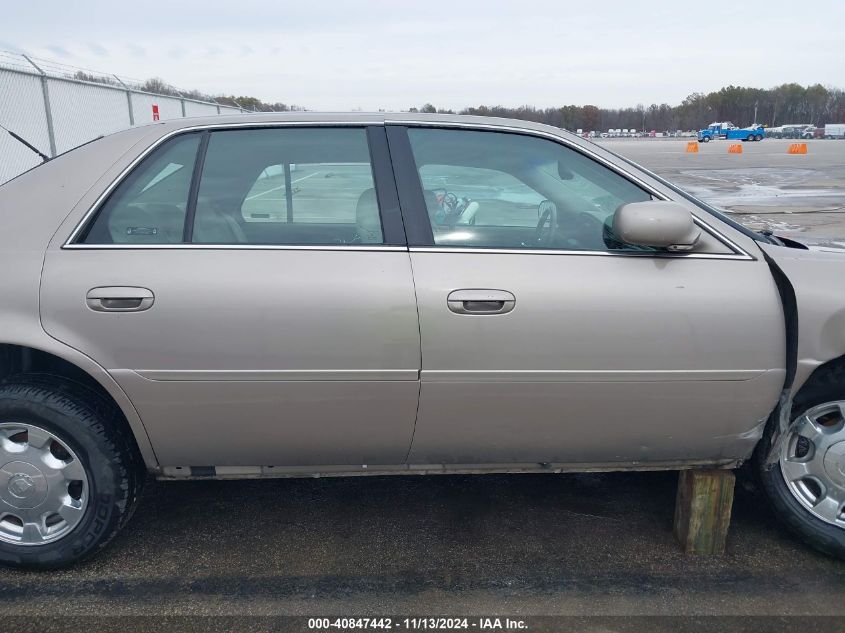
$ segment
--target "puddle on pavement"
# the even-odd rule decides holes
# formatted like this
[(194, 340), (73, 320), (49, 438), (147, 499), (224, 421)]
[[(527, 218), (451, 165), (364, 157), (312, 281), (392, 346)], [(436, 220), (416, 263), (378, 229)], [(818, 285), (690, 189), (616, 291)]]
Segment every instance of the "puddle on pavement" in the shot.
[(794, 208), (807, 211), (812, 210), (831, 212), (845, 211), (845, 188), (822, 188), (813, 186), (813, 181), (818, 178), (818, 172), (810, 169), (755, 168), (757, 169), (687, 170), (679, 172), (684, 188), (694, 195), (717, 206), (729, 209), (737, 207), (757, 207)]

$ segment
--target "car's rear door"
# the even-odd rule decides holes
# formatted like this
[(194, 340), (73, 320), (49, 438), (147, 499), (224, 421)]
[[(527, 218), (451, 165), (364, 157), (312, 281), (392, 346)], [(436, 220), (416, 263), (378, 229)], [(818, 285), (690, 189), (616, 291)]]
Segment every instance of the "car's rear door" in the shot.
[(653, 191), (598, 159), (552, 139), (495, 129), (453, 129), (422, 126), (389, 127), (390, 144), (406, 220), (419, 309), (422, 344), (421, 398), (410, 461), (416, 463), (622, 463), (729, 459), (748, 455), (784, 381), (784, 324), (778, 294), (766, 262), (743, 252), (705, 227), (695, 252), (674, 254), (627, 246), (612, 238), (609, 221), (619, 204), (652, 199)]
[(419, 335), (411, 272), (383, 126), (215, 128), (179, 134), (160, 144), (104, 197), (95, 215), (64, 245), (61, 241), (47, 252), (41, 293), (43, 326), (52, 336), (88, 354), (112, 373), (138, 409), (160, 462), (164, 466), (230, 466), (233, 472), (253, 472), (243, 467), (394, 464), (403, 462), (410, 445), (418, 399)]

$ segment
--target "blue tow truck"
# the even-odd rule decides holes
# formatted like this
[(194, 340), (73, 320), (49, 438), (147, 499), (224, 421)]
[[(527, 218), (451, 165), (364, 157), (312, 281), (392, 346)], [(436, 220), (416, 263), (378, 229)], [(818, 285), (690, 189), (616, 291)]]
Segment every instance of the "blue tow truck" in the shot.
[(699, 142), (704, 143), (714, 139), (723, 138), (730, 140), (755, 141), (759, 141), (766, 137), (765, 129), (763, 126), (755, 124), (742, 129), (729, 122), (716, 122), (711, 124), (705, 129), (699, 130), (697, 138)]

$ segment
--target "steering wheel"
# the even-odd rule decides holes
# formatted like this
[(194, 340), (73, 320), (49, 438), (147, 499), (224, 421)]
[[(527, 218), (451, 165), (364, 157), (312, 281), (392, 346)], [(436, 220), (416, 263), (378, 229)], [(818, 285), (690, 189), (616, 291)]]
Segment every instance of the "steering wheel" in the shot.
[(581, 212), (576, 214), (572, 220), (571, 226), (567, 226), (566, 230), (567, 234), (570, 234), (575, 246), (580, 249), (602, 249), (606, 248), (605, 238), (605, 227), (604, 223), (593, 215), (587, 212)]
[(550, 246), (554, 240), (558, 227), (558, 214), (556, 205), (551, 200), (544, 200), (538, 207), (538, 213), (539, 217), (535, 232), (535, 239), (538, 245)]

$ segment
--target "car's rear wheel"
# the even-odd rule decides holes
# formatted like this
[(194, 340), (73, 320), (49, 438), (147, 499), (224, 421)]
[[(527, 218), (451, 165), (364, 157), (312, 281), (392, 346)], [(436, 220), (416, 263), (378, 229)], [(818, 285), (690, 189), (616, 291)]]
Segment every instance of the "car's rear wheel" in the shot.
[(845, 383), (837, 383), (821, 389), (817, 386), (798, 396), (793, 407), (793, 420), (784, 436), (772, 445), (773, 428), (768, 429), (757, 455), (758, 468), (764, 488), (778, 517), (812, 547), (845, 559)]
[(47, 378), (22, 376), (0, 385), (0, 563), (16, 567), (55, 568), (83, 559), (104, 546), (120, 529), (131, 514), (144, 479), (143, 469), (134, 444), (121, 431), (119, 414), (97, 394), (75, 383)]
[(758, 134), (759, 135), (755, 135), (754, 140), (758, 142), (762, 140), (762, 135)]

